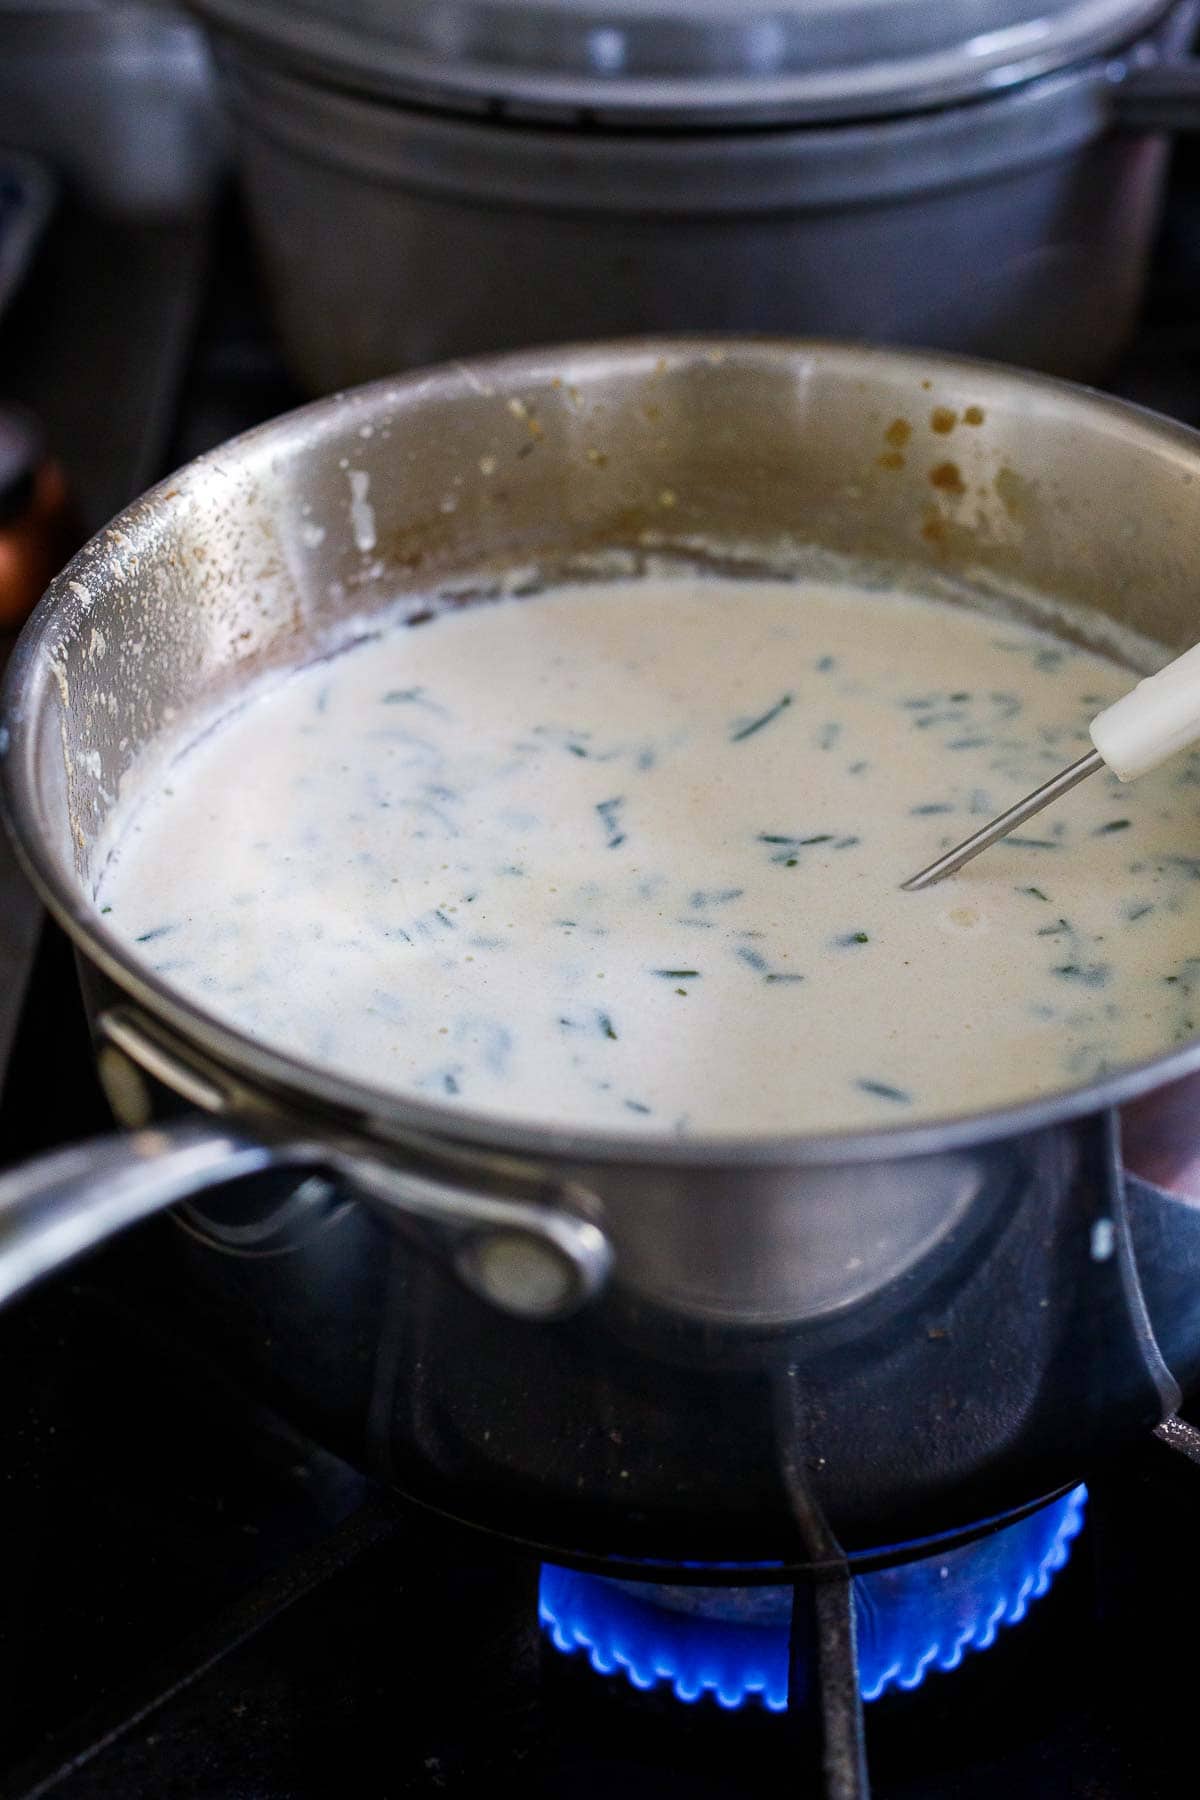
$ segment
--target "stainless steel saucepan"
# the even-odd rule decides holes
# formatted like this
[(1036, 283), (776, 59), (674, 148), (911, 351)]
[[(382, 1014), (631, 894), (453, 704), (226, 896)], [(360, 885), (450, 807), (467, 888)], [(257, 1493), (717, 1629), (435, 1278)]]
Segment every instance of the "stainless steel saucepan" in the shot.
[[(517, 1127), (361, 1085), (235, 1032), (180, 995), (110, 931), (93, 898), (95, 869), (120, 783), (143, 757), (260, 674), (323, 654), (406, 595), (418, 616), (434, 593), (470, 597), (590, 568), (635, 571), (650, 557), (774, 572), (835, 554), (903, 564), (1016, 597), (1048, 592), (1084, 611), (1089, 640), (1129, 625), (1168, 650), (1194, 642), (1200, 607), (1200, 436), (1081, 390), (984, 364), (819, 343), (666, 340), (537, 352), (445, 368), (328, 399), (237, 439), (154, 489), (90, 543), (56, 581), (18, 645), (4, 692), (3, 802), (23, 860), (51, 910), (75, 941), (105, 1087), (127, 1131), (0, 1178), (0, 1295), (9, 1296), (122, 1226), (161, 1210), (156, 1286), (256, 1383), (325, 1440), (419, 1499), (573, 1556), (802, 1562), (796, 1495), (863, 1554), (1031, 1505), (1152, 1427), (1200, 1374), (1200, 1209), (1176, 1177), (1188, 1159), (1190, 1115), (1177, 1084), (1200, 1069), (1200, 1040), (1090, 1086), (996, 1114), (828, 1137), (689, 1142)], [(1142, 1179), (1122, 1168), (1122, 1107), (1136, 1126)], [(368, 476), (374, 531), (351, 515)]]

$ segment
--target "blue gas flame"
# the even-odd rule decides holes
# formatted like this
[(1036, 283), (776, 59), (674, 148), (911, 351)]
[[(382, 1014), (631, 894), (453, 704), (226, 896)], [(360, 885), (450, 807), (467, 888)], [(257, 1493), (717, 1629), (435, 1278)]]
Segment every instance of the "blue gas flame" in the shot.
[[(548, 1564), (541, 1571), (539, 1614), (544, 1628), (559, 1651), (583, 1650), (599, 1674), (621, 1674), (638, 1690), (666, 1685), (685, 1703), (709, 1694), (729, 1711), (755, 1699), (774, 1713), (787, 1709), (790, 1594), (789, 1587), (644, 1589)], [(864, 1700), (874, 1700), (889, 1689), (916, 1689), (932, 1669), (953, 1670), (968, 1651), (988, 1649), (1003, 1626), (1019, 1623), (1068, 1560), (1071, 1544), (1083, 1526), (1086, 1490), (1082, 1484), (1064, 1497), (979, 1541), (916, 1561), (855, 1577), (860, 1680)]]

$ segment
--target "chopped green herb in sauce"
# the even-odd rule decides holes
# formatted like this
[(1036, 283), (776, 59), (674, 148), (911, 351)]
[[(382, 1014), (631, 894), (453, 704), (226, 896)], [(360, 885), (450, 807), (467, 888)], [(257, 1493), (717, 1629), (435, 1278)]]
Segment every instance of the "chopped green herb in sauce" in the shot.
[(618, 820), (624, 801), (622, 796), (596, 803), (595, 810), (599, 816), (606, 834), (607, 847), (611, 849), (617, 848), (626, 842), (626, 835), (619, 825)]
[(1097, 987), (1107, 985), (1111, 972), (1107, 965), (1101, 964), (1082, 965), (1078, 964), (1059, 965), (1053, 971), (1057, 976), (1080, 983), (1089, 987)]
[(739, 723), (730, 733), (730, 743), (740, 743), (753, 736), (777, 719), (792, 704), (793, 694), (785, 693), (778, 702), (758, 717), (748, 722)]
[(912, 1105), (912, 1095), (899, 1088), (876, 1080), (859, 1078), (855, 1084), (859, 1090), (870, 1095), (904, 1105)]

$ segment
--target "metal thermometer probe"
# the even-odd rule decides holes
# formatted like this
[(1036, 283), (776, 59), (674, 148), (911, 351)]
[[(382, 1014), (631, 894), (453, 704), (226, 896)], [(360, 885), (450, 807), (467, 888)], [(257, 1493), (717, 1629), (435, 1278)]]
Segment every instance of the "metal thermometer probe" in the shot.
[(1098, 715), (1088, 727), (1094, 749), (945, 854), (901, 884), (903, 891), (921, 890), (950, 875), (1090, 775), (1107, 766), (1122, 781), (1129, 781), (1160, 764), (1200, 739), (1200, 648), (1198, 644), (1154, 675), (1142, 680), (1128, 693)]

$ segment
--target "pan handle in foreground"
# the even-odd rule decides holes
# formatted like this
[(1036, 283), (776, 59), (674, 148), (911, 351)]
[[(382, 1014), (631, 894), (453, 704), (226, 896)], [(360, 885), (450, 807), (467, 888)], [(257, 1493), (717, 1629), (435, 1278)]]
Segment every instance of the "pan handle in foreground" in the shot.
[(12, 1299), (46, 1275), (70, 1263), (124, 1229), (213, 1186), (288, 1164), (287, 1154), (203, 1118), (189, 1118), (175, 1123), (90, 1140), (55, 1152), (0, 1174), (0, 1306)]
[(386, 1146), (323, 1127), (309, 1135), (307, 1123), (281, 1103), (231, 1085), (228, 1076), (129, 1005), (107, 1009), (98, 1020), (100, 1078), (118, 1117), (136, 1126), (152, 1105), (141, 1078), (147, 1075), (221, 1124), (251, 1108), (255, 1126), (272, 1146), (270, 1166), (334, 1176), (346, 1192), (407, 1236), (416, 1248), (452, 1272), (465, 1287), (503, 1312), (536, 1322), (566, 1319), (598, 1295), (607, 1283), (613, 1264), (613, 1250), (599, 1223), (601, 1209), (595, 1197), (575, 1183), (542, 1178), (515, 1193), (490, 1192), (486, 1170), (424, 1174), (406, 1155), (402, 1145)]
[(129, 1226), (214, 1187), (265, 1172), (334, 1175), (354, 1197), (390, 1221), (473, 1292), (502, 1311), (534, 1322), (567, 1318), (601, 1290), (610, 1272), (612, 1252), (598, 1225), (564, 1208), (498, 1198), (405, 1169), (400, 1163), (344, 1143), (266, 1141), (246, 1135), (222, 1121), (201, 1115), (87, 1141), (0, 1174), (0, 1306)]

